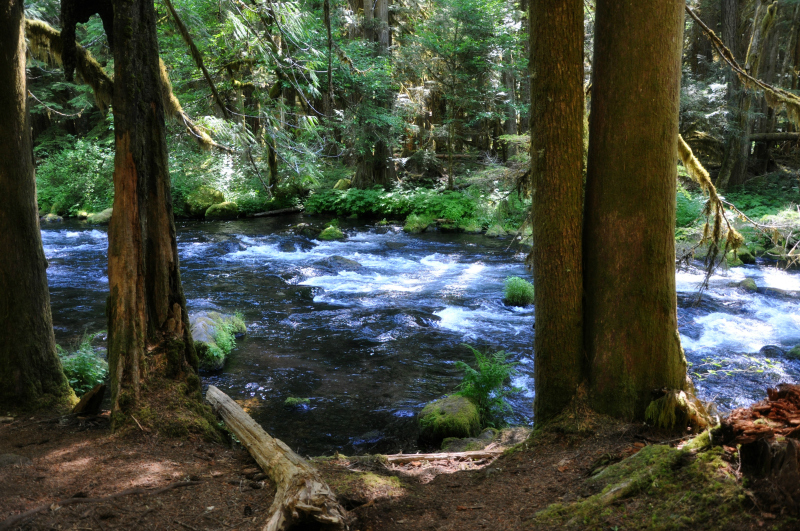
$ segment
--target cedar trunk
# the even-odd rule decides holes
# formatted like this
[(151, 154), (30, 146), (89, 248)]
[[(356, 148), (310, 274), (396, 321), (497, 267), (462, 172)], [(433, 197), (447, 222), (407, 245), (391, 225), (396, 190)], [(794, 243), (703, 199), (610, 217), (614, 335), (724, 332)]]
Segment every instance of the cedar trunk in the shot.
[(26, 46), (24, 28), (24, 6), (22, 0), (11, 0), (0, 4), (0, 128), (0, 196), (4, 199), (0, 211), (0, 328), (0, 405), (7, 406), (37, 407), (50, 400), (61, 401), (70, 396), (71, 392), (56, 354), (46, 273), (47, 263), (44, 254), (39, 227), (30, 126), (28, 114), (25, 64), (26, 60)]
[(531, 253), (535, 291), (536, 327), (534, 344), (536, 396), (534, 410), (537, 422), (553, 417), (568, 404), (583, 379), (582, 302), (582, 253), (581, 244), (583, 177), (582, 173), (583, 149), (583, 3), (579, 0), (547, 0), (530, 2), (530, 46), (532, 51), (531, 88), (532, 220), (534, 241)]
[(114, 414), (130, 410), (140, 398), (142, 383), (152, 377), (188, 377), (197, 371), (197, 361), (190, 333), (181, 283), (171, 198), (154, 8), (151, 0), (116, 0), (114, 12), (115, 42), (115, 86), (113, 103), (116, 147), (114, 178), (115, 188), (114, 209), (109, 228), (109, 274), (110, 294), (107, 308), (109, 320), (109, 355), (112, 389), (112, 410)]
[(624, 2), (601, 0), (597, 2), (593, 81), (584, 229), (585, 289), (585, 341), (590, 364), (590, 399), (596, 411), (627, 419), (642, 419), (653, 389), (667, 388), (678, 389), (685, 387), (686, 367), (677, 328), (674, 242), (678, 119), (684, 4), (681, 0)]

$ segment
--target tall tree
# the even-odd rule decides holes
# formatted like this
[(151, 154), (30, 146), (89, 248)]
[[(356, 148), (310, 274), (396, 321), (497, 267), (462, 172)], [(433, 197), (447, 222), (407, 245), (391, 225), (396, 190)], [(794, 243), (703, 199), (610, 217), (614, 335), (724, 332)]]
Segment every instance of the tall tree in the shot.
[[(159, 60), (155, 12), (152, 0), (113, 0), (113, 20), (107, 21), (109, 13), (103, 9), (111, 0), (82, 3), (77, 0), (62, 1), (62, 24), (67, 28), (99, 11), (104, 20), (115, 59), (114, 91), (112, 104), (115, 125), (114, 208), (109, 227), (109, 279), (110, 295), (107, 302), (109, 325), (108, 348), (112, 395), (112, 418), (115, 426), (124, 421), (124, 416), (148, 400), (143, 391), (145, 382), (163, 378), (184, 380), (195, 397), (199, 399), (199, 379), (196, 374), (198, 362), (188, 324), (188, 317), (181, 283), (171, 196), (165, 132), (165, 104), (174, 105), (164, 66)], [(65, 34), (64, 49), (74, 51), (74, 40), (67, 43)], [(65, 60), (65, 73), (69, 79), (72, 74)]]
[(38, 219), (30, 125), (27, 105), (26, 64), (26, 47), (24, 27), (24, 6), (22, 0), (8, 0), (0, 4), (0, 122), (0, 194), (4, 202), (0, 212), (0, 291), (0, 405), (44, 406), (43, 401), (64, 401), (72, 394), (56, 353), (46, 272), (47, 263), (44, 255)]
[(109, 273), (110, 295), (107, 309), (109, 321), (109, 359), (112, 378), (112, 413), (127, 412), (141, 399), (142, 383), (152, 377), (185, 378), (199, 390), (199, 380), (196, 375), (198, 361), (193, 346), (180, 276), (168, 167), (161, 75), (156, 30), (156, 16), (152, 0), (114, 0), (114, 30), (115, 86), (113, 104), (115, 123), (114, 213), (109, 226)]
[(655, 388), (679, 389), (685, 386), (686, 364), (678, 335), (674, 243), (677, 145), (684, 5), (683, 0), (656, 0), (633, 2), (597, 0), (592, 99), (585, 207), (584, 243), (585, 275), (585, 338), (590, 367), (591, 401), (598, 411), (627, 419), (642, 418)]
[(530, 32), (532, 56), (531, 81), (531, 139), (532, 179), (531, 183), (533, 236), (534, 244), (530, 255), (535, 286), (536, 329), (534, 346), (535, 360), (536, 399), (534, 409), (536, 418), (543, 420), (558, 414), (571, 399), (583, 379), (582, 295), (583, 291), (581, 233), (582, 229), (583, 171), (583, 4), (581, 0), (538, 0), (530, 2)]

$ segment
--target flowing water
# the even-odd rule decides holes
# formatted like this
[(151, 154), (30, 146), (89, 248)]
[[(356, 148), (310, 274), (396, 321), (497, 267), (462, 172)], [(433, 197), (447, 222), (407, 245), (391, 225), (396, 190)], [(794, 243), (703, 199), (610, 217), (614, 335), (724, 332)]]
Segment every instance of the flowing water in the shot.
[[(509, 307), (502, 303), (503, 280), (509, 276), (529, 277), (520, 252), (505, 241), (470, 235), (440, 234), (407, 235), (395, 227), (348, 226), (346, 242), (323, 242), (284, 232), (287, 227), (303, 220), (300, 216), (219, 223), (182, 222), (177, 231), (184, 287), (190, 312), (205, 310), (243, 313), (249, 336), (239, 341), (222, 373), (204, 376), (204, 383), (216, 385), (236, 399), (251, 399), (251, 414), (270, 432), (303, 454), (315, 454), (412, 451), (416, 448), (415, 416), (424, 404), (452, 391), (461, 379), (455, 361), (474, 361), (464, 342), (485, 351), (505, 350), (520, 372), (512, 382), (525, 390), (511, 400), (510, 423), (528, 424), (532, 422), (533, 370), (532, 360), (534, 310)], [(767, 386), (800, 379), (800, 362), (787, 360), (781, 353), (800, 342), (800, 275), (765, 267), (746, 267), (715, 276), (700, 304), (694, 293), (703, 276), (699, 270), (678, 271), (679, 317), (682, 339), (701, 398), (713, 399), (723, 411), (761, 399)], [(106, 265), (106, 231), (71, 223), (45, 227), (42, 234), (49, 265), (48, 274), (57, 340), (65, 346), (83, 333), (105, 329)], [(755, 277), (762, 290), (749, 294), (730, 285), (746, 276)], [(359, 263), (343, 270), (332, 257), (342, 257)], [(287, 397), (310, 399), (297, 407), (284, 405)]]

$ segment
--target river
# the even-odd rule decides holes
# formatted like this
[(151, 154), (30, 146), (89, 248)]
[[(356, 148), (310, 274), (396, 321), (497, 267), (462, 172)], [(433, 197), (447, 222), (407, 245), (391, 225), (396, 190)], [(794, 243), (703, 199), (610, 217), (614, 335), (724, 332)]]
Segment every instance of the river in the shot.
[[(236, 399), (258, 399), (251, 413), (266, 430), (304, 455), (412, 451), (416, 449), (415, 415), (425, 403), (452, 391), (461, 378), (455, 362), (473, 360), (464, 342), (485, 351), (504, 350), (520, 371), (512, 382), (525, 390), (512, 399), (508, 422), (520, 424), (532, 423), (533, 379), (533, 309), (510, 308), (502, 303), (503, 280), (510, 275), (531, 279), (523, 263), (524, 255), (505, 240), (494, 240), (478, 235), (431, 233), (408, 235), (398, 228), (343, 223), (346, 241), (322, 242), (283, 231), (304, 219), (300, 216), (209, 223), (178, 222), (178, 240), (182, 277), (190, 313), (201, 310), (243, 313), (249, 332), (232, 353), (223, 373), (204, 375), (204, 385), (214, 384)], [(761, 399), (766, 387), (782, 381), (796, 382), (800, 373), (800, 362), (785, 359), (772, 345), (785, 352), (800, 341), (800, 274), (784, 272), (762, 264), (732, 269), (715, 276), (699, 304), (695, 293), (703, 272), (693, 268), (677, 272), (681, 339), (701, 398), (713, 401), (723, 411)], [(75, 342), (84, 331), (95, 332), (106, 329), (104, 307), (108, 286), (106, 268), (107, 237), (105, 229), (70, 222), (42, 227), (56, 338), (63, 347)], [(360, 269), (338, 272), (325, 261), (334, 255), (357, 261)], [(751, 294), (730, 285), (746, 277), (755, 277), (760, 292)], [(309, 398), (307, 405), (285, 406), (287, 397)]]

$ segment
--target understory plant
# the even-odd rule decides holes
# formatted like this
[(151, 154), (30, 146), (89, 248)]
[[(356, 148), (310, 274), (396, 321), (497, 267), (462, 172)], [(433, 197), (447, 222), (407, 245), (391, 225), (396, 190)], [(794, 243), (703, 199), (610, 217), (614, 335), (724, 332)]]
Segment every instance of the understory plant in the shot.
[(97, 385), (104, 382), (108, 372), (108, 363), (96, 353), (91, 343), (92, 335), (84, 333), (74, 351), (68, 352), (58, 345), (57, 348), (63, 370), (68, 380), (70, 385), (78, 396), (83, 395)]
[(511, 407), (505, 399), (509, 396), (523, 390), (509, 385), (511, 376), (517, 374), (516, 363), (506, 361), (507, 354), (503, 351), (489, 354), (484, 354), (470, 345), (464, 344), (475, 356), (476, 364), (475, 368), (461, 361), (456, 361), (456, 367), (464, 372), (463, 381), (458, 385), (456, 394), (465, 397), (474, 403), (479, 409), (483, 426), (495, 426), (503, 423), (503, 415), (510, 411)]

